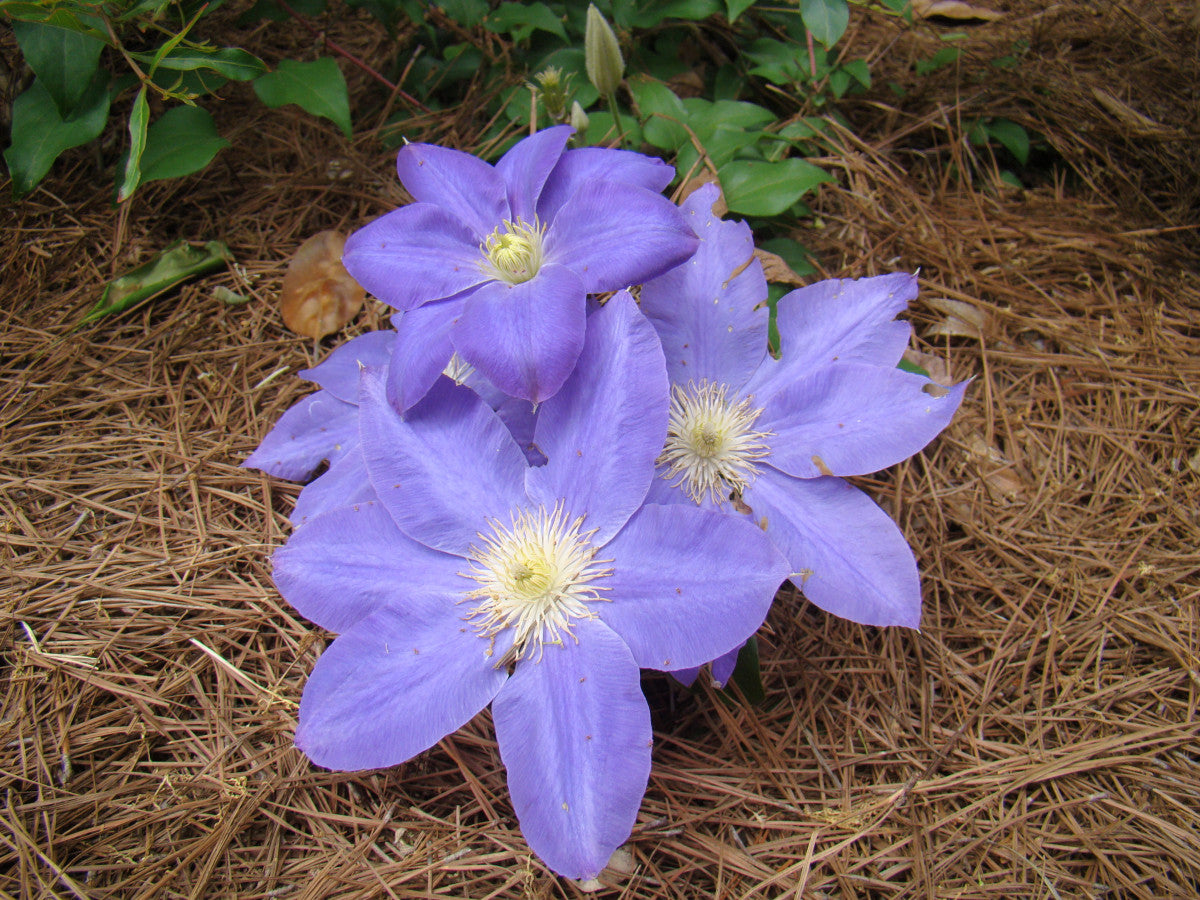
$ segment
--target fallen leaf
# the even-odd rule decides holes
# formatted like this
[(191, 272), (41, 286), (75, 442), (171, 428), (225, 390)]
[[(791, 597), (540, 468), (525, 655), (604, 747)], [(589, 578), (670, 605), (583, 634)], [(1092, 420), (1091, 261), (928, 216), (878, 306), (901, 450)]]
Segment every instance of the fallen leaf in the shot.
[(1003, 455), (997, 448), (988, 445), (979, 434), (974, 434), (967, 440), (967, 449), (980, 463), (985, 485), (992, 491), (1000, 494), (1003, 499), (1012, 500), (1020, 496), (1025, 490), (1025, 480), (1021, 475), (1016, 464)]
[(312, 236), (299, 247), (289, 264), (281, 289), (280, 306), (284, 323), (292, 331), (317, 340), (342, 328), (360, 311), (365, 298), (365, 291), (348, 273), (340, 260), (346, 238), (336, 231), (322, 231)]
[(904, 360), (921, 369), (937, 384), (945, 386), (952, 386), (955, 382), (947, 363), (942, 357), (907, 348), (902, 356)]
[(217, 241), (210, 241), (200, 246), (178, 240), (146, 263), (111, 281), (105, 288), (101, 297), (79, 324), (87, 324), (104, 316), (126, 311), (146, 300), (161, 294), (193, 276), (206, 273), (227, 264), (233, 258), (227, 245)]
[(1110, 114), (1135, 134), (1144, 137), (1158, 137), (1163, 138), (1175, 136), (1175, 131), (1151, 119), (1104, 90), (1093, 87), (1092, 94), (1100, 105)]
[(797, 273), (777, 254), (756, 247), (754, 254), (760, 261), (767, 281), (772, 283), (802, 286), (808, 282)]
[(983, 310), (965, 302), (936, 297), (925, 301), (931, 307), (946, 314), (946, 319), (930, 327), (925, 333), (927, 337), (939, 335), (958, 337), (967, 337), (982, 340), (987, 322), (987, 318)]
[(911, 6), (914, 16), (918, 18), (927, 18), (936, 17), (952, 19), (960, 21), (975, 21), (986, 22), (998, 20), (1003, 17), (1004, 13), (989, 9), (975, 6), (959, 0), (912, 0)]

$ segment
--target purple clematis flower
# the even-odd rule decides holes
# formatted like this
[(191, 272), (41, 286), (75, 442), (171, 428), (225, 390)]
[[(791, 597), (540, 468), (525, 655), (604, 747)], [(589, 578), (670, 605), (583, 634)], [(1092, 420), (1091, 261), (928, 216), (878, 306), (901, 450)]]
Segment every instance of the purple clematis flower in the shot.
[[(919, 626), (921, 598), (916, 561), (899, 528), (869, 497), (840, 477), (879, 471), (918, 452), (948, 424), (965, 393), (966, 383), (948, 389), (896, 368), (909, 339), (911, 326), (894, 318), (917, 292), (917, 278), (908, 274), (823, 282), (788, 293), (778, 304), (781, 359), (767, 354), (767, 287), (746, 224), (719, 220), (711, 211), (717, 190), (708, 186), (693, 193), (681, 207), (703, 242), (690, 261), (643, 286), (641, 307), (662, 338), (672, 390), (671, 425), (648, 501), (728, 509), (731, 496), (749, 509), (788, 560), (792, 579), (818, 607), (839, 616), (868, 625)], [(735, 655), (714, 663), (714, 679), (723, 683), (732, 671)]]
[(308, 480), (324, 460), (329, 462), (328, 469), (302, 490), (290, 517), (293, 524), (298, 526), (317, 514), (336, 507), (373, 499), (374, 493), (370, 486), (359, 445), (358, 384), (360, 370), (365, 366), (376, 368), (388, 367), (396, 335), (391, 331), (375, 331), (361, 335), (339, 346), (317, 366), (300, 372), (300, 376), (317, 384), (322, 389), (300, 400), (287, 410), (242, 466), (257, 469), (280, 478), (296, 481)]
[(320, 658), (303, 692), (296, 743), (318, 766), (354, 770), (389, 766), (407, 760), (463, 725), (489, 703), (516, 813), (529, 844), (554, 871), (572, 878), (593, 878), (631, 831), (647, 783), (652, 739), (648, 708), (640, 690), (639, 667), (670, 668), (701, 664), (747, 639), (760, 625), (788, 565), (751, 521), (682, 505), (642, 505), (666, 434), (668, 397), (664, 360), (654, 330), (624, 291), (591, 317), (577, 370), (539, 412), (536, 437), (549, 462), (531, 468), (505, 426), (480, 397), (444, 378), (404, 417), (389, 403), (380, 372), (364, 370), (359, 393), (363, 455), (379, 500), (328, 512), (297, 531), (274, 558), (276, 584), (302, 615), (340, 634)]
[(371, 293), (404, 312), (396, 354), (401, 364), (393, 369), (392, 400), (403, 412), (426, 394), (455, 351), (503, 392), (538, 403), (554, 394), (572, 371), (584, 343), (586, 294), (624, 288), (659, 274), (689, 257), (697, 242), (677, 208), (659, 193), (674, 173), (664, 162), (631, 152), (592, 148), (563, 151), (572, 128), (558, 125), (518, 142), (494, 167), (469, 154), (428, 144), (408, 144), (398, 153), (398, 177), (417, 202), (387, 214), (354, 233), (347, 242), (342, 260), (351, 274)]

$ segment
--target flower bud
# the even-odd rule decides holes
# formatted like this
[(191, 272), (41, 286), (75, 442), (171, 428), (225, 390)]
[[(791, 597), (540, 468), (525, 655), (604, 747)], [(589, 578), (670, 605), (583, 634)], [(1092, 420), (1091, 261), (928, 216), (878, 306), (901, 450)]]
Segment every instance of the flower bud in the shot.
[(573, 101), (570, 116), (570, 125), (574, 129), (576, 134), (581, 136), (585, 134), (589, 125), (589, 118), (578, 101)]
[(594, 4), (589, 4), (585, 35), (585, 62), (588, 78), (602, 96), (607, 97), (613, 96), (624, 74), (624, 62), (617, 38), (611, 27)]
[(534, 76), (537, 91), (548, 114), (555, 121), (562, 121), (567, 111), (567, 101), (570, 76), (564, 76), (561, 69), (554, 67), (549, 67)]

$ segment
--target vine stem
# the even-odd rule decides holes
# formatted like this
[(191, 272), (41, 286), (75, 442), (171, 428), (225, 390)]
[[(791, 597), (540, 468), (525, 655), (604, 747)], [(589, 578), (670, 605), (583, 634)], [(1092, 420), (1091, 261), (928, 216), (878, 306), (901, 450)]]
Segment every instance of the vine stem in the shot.
[(274, 0), (274, 2), (313, 36), (323, 41), (325, 47), (332, 52), (341, 56), (359, 68), (371, 77), (389, 89), (393, 95), (397, 96), (426, 113), (432, 112), (427, 106), (403, 90), (361, 59), (340, 46), (293, 8), (284, 0)]

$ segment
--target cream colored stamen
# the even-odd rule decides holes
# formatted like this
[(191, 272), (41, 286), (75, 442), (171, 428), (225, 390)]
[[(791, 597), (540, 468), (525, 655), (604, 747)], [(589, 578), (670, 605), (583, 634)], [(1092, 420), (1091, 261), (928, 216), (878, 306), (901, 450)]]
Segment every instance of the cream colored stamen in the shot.
[(755, 431), (753, 427), (763, 410), (751, 406), (751, 397), (735, 403), (726, 385), (702, 382), (698, 385), (692, 382), (685, 388), (673, 385), (667, 440), (657, 463), (667, 470), (660, 475), (685, 491), (694, 502), (702, 503), (706, 496), (719, 505), (729, 498), (731, 493), (740, 493), (757, 475), (756, 461), (770, 454), (768, 440), (772, 433)]
[(581, 532), (582, 517), (569, 522), (560, 504), (548, 513), (544, 507), (514, 512), (509, 527), (493, 520), (488, 534), (480, 534), (481, 545), (471, 547), (472, 569), (463, 574), (481, 585), (466, 595), (466, 599), (481, 601), (467, 617), (480, 634), (493, 639), (506, 629), (513, 629), (513, 648), (496, 663), (498, 667), (523, 658), (540, 658), (546, 644), (562, 644), (564, 635), (570, 635), (574, 620), (593, 617), (586, 604), (604, 599), (598, 593), (608, 589), (591, 583), (613, 573), (605, 565), (610, 560), (595, 560), (597, 549), (590, 543), (595, 531)]
[(522, 283), (531, 279), (538, 273), (543, 261), (543, 243), (545, 228), (536, 222), (532, 226), (519, 218), (516, 222), (506, 221), (488, 236), (481, 248), (484, 258), (481, 263), (484, 273), (492, 278), (512, 284)]

